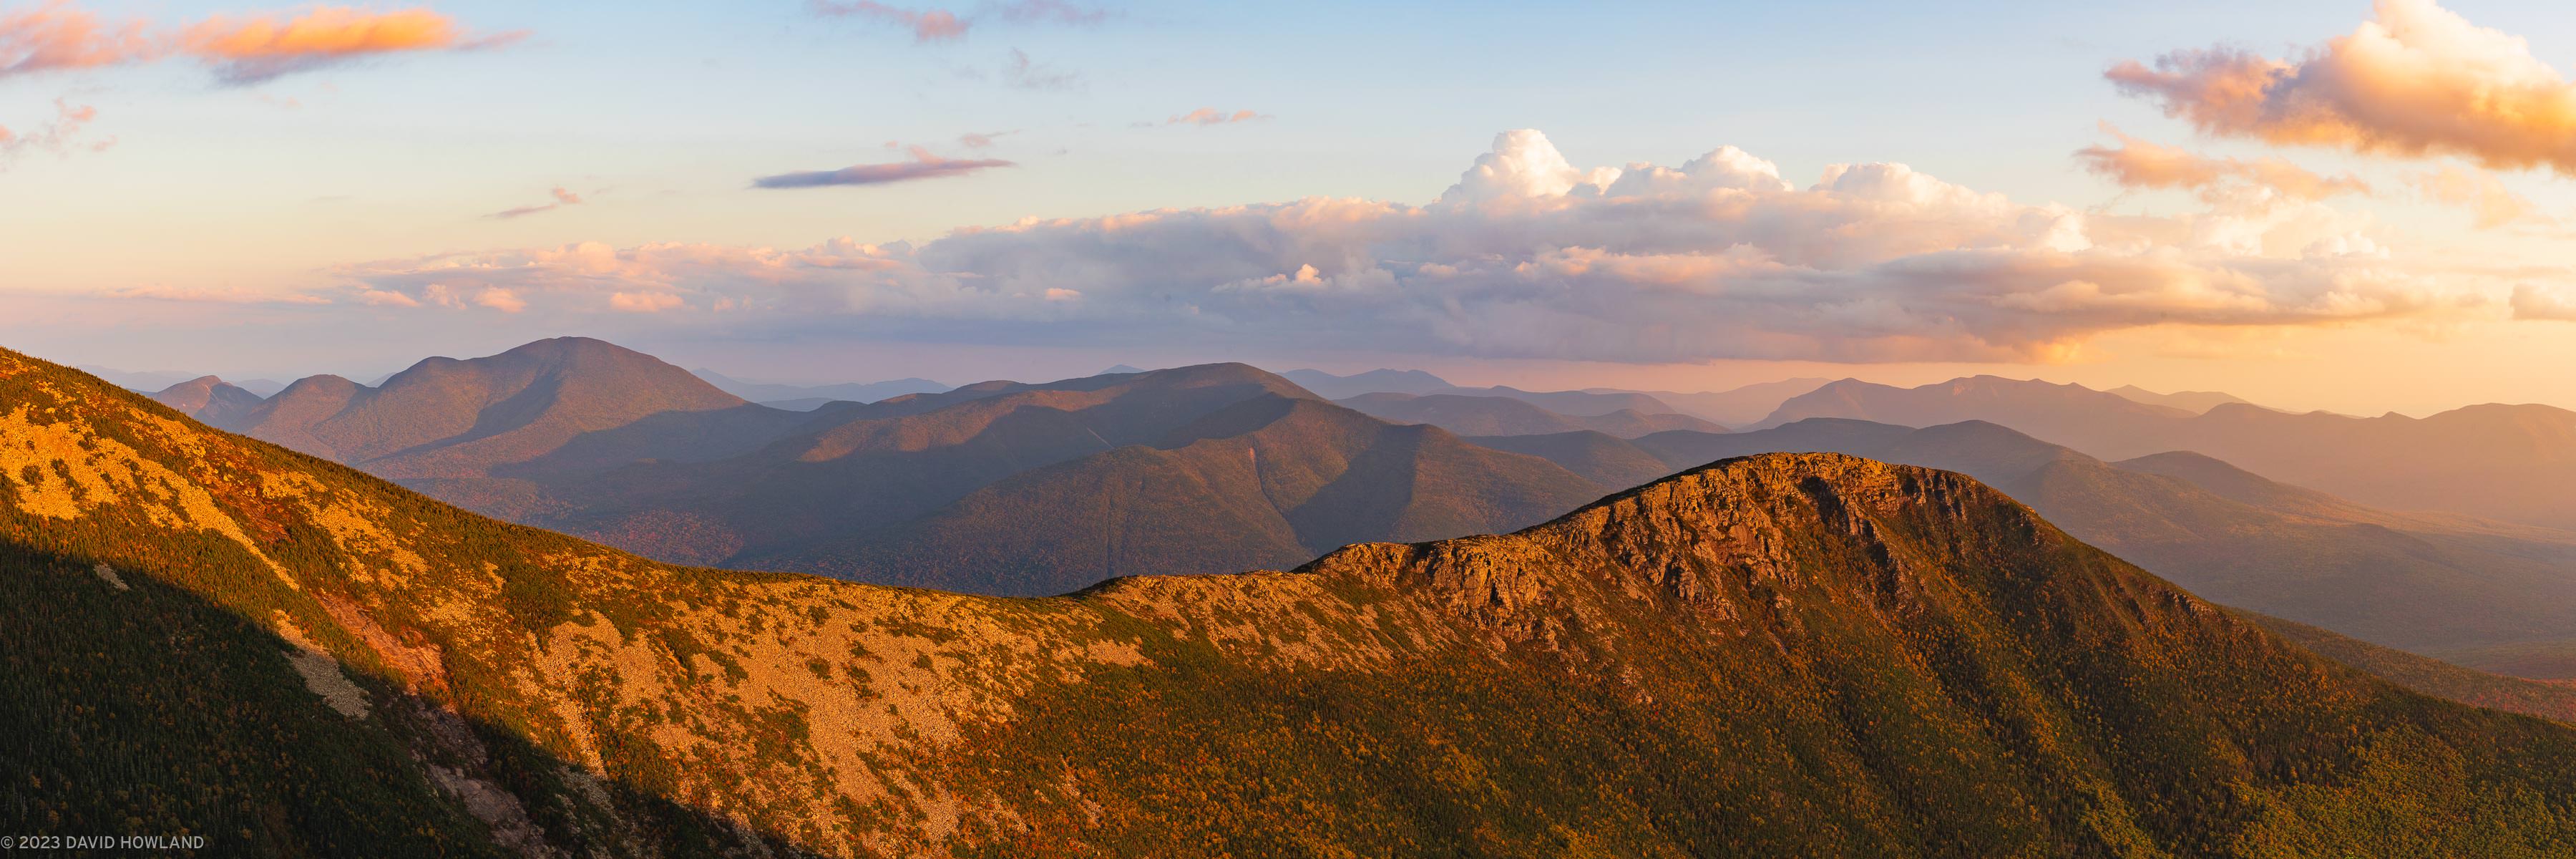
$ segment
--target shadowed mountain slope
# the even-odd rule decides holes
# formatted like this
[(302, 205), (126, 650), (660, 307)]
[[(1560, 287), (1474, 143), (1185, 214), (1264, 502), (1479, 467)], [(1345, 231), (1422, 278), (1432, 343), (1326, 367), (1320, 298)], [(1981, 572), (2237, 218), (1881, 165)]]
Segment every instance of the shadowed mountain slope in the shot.
[(1133, 445), (1150, 444), (1227, 406), (1262, 397), (1313, 398), (1284, 380), (1245, 365), (1222, 364), (1032, 384), (986, 382), (936, 394), (908, 395), (870, 404), (833, 404), (809, 415), (807, 429), (742, 455), (701, 462), (638, 462), (605, 471), (548, 473), (543, 459), (510, 476), (528, 475), (543, 488), (544, 500), (515, 512), (514, 518), (589, 536), (659, 557), (702, 563), (744, 557), (789, 564), (805, 549), (910, 522), (1004, 477)]
[(2437, 511), (2565, 529), (2576, 527), (2576, 438), (2576, 412), (2543, 405), (2477, 405), (2420, 418), (2394, 414), (2362, 418), (2320, 412), (2293, 414), (2242, 403), (2219, 404), (2200, 415), (2074, 386), (1980, 376), (1908, 389), (1844, 380), (1787, 402), (1758, 426), (1773, 427), (1812, 417), (1844, 418), (1919, 427), (1975, 420), (1993, 422), (2111, 461), (2177, 450), (2202, 453), (2277, 481), (2318, 489), (2358, 502), (2391, 509)]
[(1673, 413), (1642, 414), (1629, 408), (1601, 415), (1579, 416), (1560, 414), (1512, 397), (1441, 394), (1420, 396), (1396, 393), (1374, 393), (1335, 401), (1339, 404), (1391, 422), (1434, 425), (1461, 435), (1482, 436), (1530, 435), (1590, 430), (1628, 439), (1657, 432), (1679, 430), (1726, 432), (1724, 427), (1686, 415)]
[(1540, 521), (1610, 491), (1544, 460), (1473, 446), (1434, 426), (1391, 426), (1321, 401), (1271, 395), (1241, 402), (1199, 419), (1150, 445), (1134, 445), (1011, 476), (979, 489), (925, 518), (777, 559), (745, 558), (761, 566), (829, 572), (865, 581), (1012, 595), (1063, 593), (1120, 575), (1196, 573), (1292, 564), (1350, 542), (1422, 540), (1511, 530)]
[(733, 378), (705, 368), (698, 368), (690, 372), (717, 388), (747, 401), (760, 402), (813, 400), (817, 402), (840, 401), (866, 403), (907, 394), (944, 392), (954, 387), (927, 379), (911, 378), (865, 383), (843, 383), (816, 385), (798, 385), (747, 381)]
[[(470, 509), (585, 536), (665, 560), (752, 565), (981, 592), (1032, 594), (1072, 590), (1114, 575), (1138, 572), (1203, 572), (1292, 563), (1348, 541), (1447, 537), (1520, 528), (1616, 488), (1583, 480), (1548, 462), (1460, 443), (1448, 433), (1390, 424), (1322, 402), (1291, 382), (1242, 364), (1217, 364), (1029, 384), (999, 381), (866, 403), (835, 402), (803, 415), (741, 404), (651, 358), (592, 341), (548, 341), (478, 362), (423, 362), (437, 372), (488, 380), (509, 368), (537, 367), (550, 375), (514, 374), (504, 390), (597, 391), (626, 380), (698, 392), (701, 401), (669, 396), (581, 424), (566, 418), (602, 411), (569, 407), (588, 398), (542, 400), (536, 410), (483, 406), (477, 422), (518, 440), (507, 457), (444, 457), (461, 443), (374, 438), (365, 432), (413, 424), (359, 419), (423, 399), (419, 367), (374, 390), (320, 377), (300, 383), (257, 431), (336, 451), (398, 451), (354, 464)], [(449, 398), (442, 415), (491, 399), (478, 388), (450, 384), (476, 395)]]
[[(2196, 454), (2164, 454), (2115, 465), (1981, 421), (1916, 429), (1861, 421), (1816, 419), (1769, 430), (1734, 434), (1664, 433), (1626, 443), (1675, 469), (1720, 458), (1778, 451), (1829, 451), (1965, 472), (2030, 504), (2076, 535), (2222, 602), (2330, 629), (2373, 642), (2422, 652), (2499, 642), (2559, 639), (2576, 626), (2576, 533), (2443, 516), (2425, 516), (2374, 509), (2310, 490), (2282, 485)], [(1478, 443), (1550, 458), (1595, 479), (1635, 476), (1640, 464), (1607, 451), (1603, 440), (1567, 436), (1472, 440)], [(1584, 443), (1583, 459), (1561, 458)], [(1604, 474), (1596, 462), (1615, 462), (1617, 471)]]
[(1453, 392), (1457, 386), (1433, 374), (1418, 370), (1377, 369), (1347, 376), (1341, 376), (1310, 369), (1284, 371), (1281, 376), (1321, 396), (1336, 400), (1372, 393), (1397, 393), (1423, 395)]
[(25, 783), (0, 810), (12, 830), (207, 832), (238, 853), (686, 855), (1829, 855), (1988, 856), (2561, 855), (2576, 847), (2576, 729), (2437, 701), (2345, 669), (2062, 534), (2016, 502), (1956, 474), (1827, 455), (1776, 455), (1720, 463), (1615, 496), (1516, 535), (1344, 548), (1290, 573), (1120, 579), (1067, 598), (1008, 600), (654, 564), (557, 535), (483, 520), (344, 468), (216, 432), (89, 378), (0, 351), (0, 638), (8, 734), (0, 758)]

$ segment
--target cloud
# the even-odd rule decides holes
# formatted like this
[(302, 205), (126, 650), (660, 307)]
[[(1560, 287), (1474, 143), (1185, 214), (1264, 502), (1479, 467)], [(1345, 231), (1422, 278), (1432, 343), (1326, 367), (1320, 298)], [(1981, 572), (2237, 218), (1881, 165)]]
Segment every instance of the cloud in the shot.
[(911, 30), (917, 43), (962, 39), (971, 26), (970, 22), (944, 10), (913, 10), (865, 0), (850, 2), (830, 2), (826, 0), (816, 0), (810, 5), (816, 14), (835, 17), (858, 17), (896, 25)]
[[(1579, 186), (1608, 186), (1622, 172), (1616, 168), (1602, 168), (1590, 172), (1578, 170), (1538, 131), (1527, 129), (1505, 132), (1497, 137), (1492, 151), (1479, 156), (1457, 184), (1450, 187), (1440, 198), (1442, 202), (1477, 202), (1496, 199), (1518, 200), (1564, 196)], [(1213, 115), (1212, 111), (1203, 108), (1190, 116)]]
[(2378, 0), (2375, 19), (2292, 60), (2273, 59), (2232, 47), (2177, 51), (2157, 57), (2152, 66), (2134, 61), (2119, 62), (2105, 75), (2125, 93), (2158, 101), (2169, 115), (2186, 119), (2206, 133), (2255, 138), (2277, 144), (2319, 146), (2399, 156), (2457, 155), (2494, 169), (2552, 168), (2576, 176), (2576, 86), (2534, 55), (2524, 39), (2475, 25), (2431, 0)]
[[(1180, 125), (1207, 126), (1232, 124), (1273, 118), (1268, 115), (1249, 110), (1240, 110), (1229, 113), (1209, 107), (1201, 107), (1186, 113), (1170, 117), (1158, 124), (1166, 126)], [(1137, 123), (1138, 126), (1152, 126), (1158, 123)]]
[(583, 204), (584, 200), (580, 195), (560, 186), (555, 186), (550, 190), (555, 202), (545, 204), (521, 206), (496, 212), (485, 217), (493, 219), (510, 219), (552, 210), (567, 206)]
[(2098, 215), (1975, 191), (1894, 163), (1832, 165), (1805, 188), (1785, 181), (1768, 161), (1725, 147), (1675, 167), (1578, 168), (1536, 131), (1505, 132), (1437, 201), (1423, 204), (1340, 198), (1044, 220), (959, 230), (921, 245), (874, 245), (842, 240), (797, 250), (712, 244), (578, 245), (378, 261), (335, 270), (348, 293), (397, 292), (432, 306), (434, 290), (509, 289), (540, 319), (619, 309), (618, 293), (669, 295), (680, 300), (647, 320), (676, 327), (724, 308), (727, 330), (791, 336), (1101, 345), (1151, 337), (1159, 342), (1658, 363), (1733, 358), (1851, 361), (2057, 361), (2079, 355), (2090, 338), (2113, 331), (2266, 328), (2454, 318), (2500, 310), (2506, 287), (2494, 278), (2428, 272), (2398, 260), (2365, 232), (2368, 220), (2308, 202), (2163, 217)]
[(238, 19), (218, 16), (175, 28), (158, 30), (143, 20), (104, 25), (94, 14), (58, 1), (34, 9), (0, 16), (0, 77), (53, 70), (89, 68), (152, 62), (174, 55), (194, 58), (211, 66), (220, 82), (235, 86), (261, 83), (283, 75), (374, 56), (437, 50), (480, 50), (509, 44), (525, 37), (521, 32), (474, 37), (441, 13), (419, 8), (378, 12), (320, 5), (294, 17), (262, 16)]
[(999, 138), (1018, 133), (1015, 129), (1003, 131), (986, 133), (970, 132), (962, 134), (956, 139), (961, 147), (972, 149), (980, 149), (989, 148), (995, 144)]
[(2549, 289), (2528, 284), (2519, 284), (2514, 287), (2510, 301), (2515, 319), (2524, 320), (2567, 321), (2576, 322), (2576, 294), (2564, 289)]
[(2410, 176), (2411, 181), (2422, 196), (2433, 201), (2465, 208), (2472, 213), (2479, 228), (2494, 228), (2527, 221), (2545, 222), (2551, 219), (2537, 213), (2531, 201), (2510, 189), (2492, 173), (2446, 165), (2439, 170)]
[(528, 306), (514, 291), (495, 287), (482, 289), (475, 293), (472, 302), (478, 306), (495, 309), (507, 313), (518, 313)]
[(2205, 199), (2215, 200), (2249, 191), (2296, 200), (2315, 200), (2342, 194), (2369, 194), (2368, 184), (2350, 175), (2326, 177), (2277, 158), (2246, 160), (2212, 157), (2131, 137), (2105, 122), (2101, 129), (2119, 140), (2118, 147), (2093, 146), (2076, 151), (2076, 156), (2088, 170), (2128, 188), (2199, 190)]
[(317, 7), (291, 19), (266, 16), (238, 20), (216, 17), (187, 28), (179, 37), (180, 51), (212, 64), (220, 81), (233, 85), (257, 84), (287, 74), (378, 55), (435, 50), (479, 50), (510, 44), (525, 36), (517, 32), (485, 37), (469, 37), (448, 17), (427, 9), (406, 9), (378, 13), (342, 7)]
[(61, 2), (50, 2), (31, 9), (0, 13), (0, 78), (47, 71), (108, 66), (154, 58), (162, 51), (142, 21), (104, 24), (94, 14)]
[(682, 307), (685, 302), (680, 296), (668, 293), (652, 292), (614, 292), (609, 297), (609, 308), (626, 312), (653, 313)]
[(1014, 162), (996, 159), (948, 159), (937, 156), (919, 146), (911, 148), (913, 161), (855, 165), (837, 170), (787, 173), (756, 178), (753, 187), (771, 189), (802, 188), (853, 185), (876, 185), (967, 174), (985, 169), (1016, 166)]
[(5, 126), (0, 126), (0, 168), (4, 168), (19, 155), (34, 151), (44, 151), (62, 154), (83, 150), (92, 152), (103, 151), (114, 145), (115, 139), (83, 141), (80, 134), (98, 115), (94, 106), (70, 104), (65, 98), (56, 98), (53, 103), (57, 114), (45, 124), (23, 134)]
[(122, 288), (108, 291), (107, 295), (114, 298), (164, 301), (227, 304), (313, 305), (333, 303), (329, 297), (305, 293), (276, 293), (237, 288), (209, 288), (175, 287), (153, 285)]
[(1028, 55), (1019, 49), (1015, 48), (1010, 51), (1011, 58), (1004, 66), (1002, 75), (1004, 83), (1015, 88), (1037, 90), (1062, 90), (1075, 88), (1081, 85), (1080, 74), (1072, 72), (1060, 72), (1041, 64), (1034, 63)]
[(896, 26), (911, 31), (916, 44), (960, 40), (981, 20), (988, 18), (1022, 24), (1090, 25), (1106, 20), (1108, 14), (1105, 10), (1054, 0), (1031, 0), (985, 5), (977, 13), (962, 16), (949, 10), (906, 8), (868, 0), (837, 2), (833, 0), (813, 0), (808, 4), (815, 14), (830, 17), (859, 18)]

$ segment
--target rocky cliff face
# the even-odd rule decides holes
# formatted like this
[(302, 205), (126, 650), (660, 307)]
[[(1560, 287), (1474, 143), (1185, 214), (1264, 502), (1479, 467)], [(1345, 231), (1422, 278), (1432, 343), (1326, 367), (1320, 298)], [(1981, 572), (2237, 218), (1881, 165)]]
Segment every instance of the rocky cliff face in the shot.
[(480, 519), (335, 465), (210, 430), (88, 377), (0, 351), (0, 697), (0, 762), (33, 786), (0, 805), (0, 824), (14, 829), (195, 831), (239, 852), (401, 855), (2309, 855), (2342, 851), (2553, 855), (2576, 843), (2576, 730), (2437, 702), (2341, 669), (2058, 532), (2020, 505), (1959, 475), (1832, 455), (1773, 455), (1720, 463), (1630, 491), (1513, 535), (1346, 547), (1293, 572), (1119, 579), (1065, 598), (997, 599), (656, 564), (553, 534)]

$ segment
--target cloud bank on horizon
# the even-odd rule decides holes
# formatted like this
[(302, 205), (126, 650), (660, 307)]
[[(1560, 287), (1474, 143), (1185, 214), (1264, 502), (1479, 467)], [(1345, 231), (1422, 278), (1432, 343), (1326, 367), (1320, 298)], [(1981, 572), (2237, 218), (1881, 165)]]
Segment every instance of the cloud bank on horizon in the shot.
[(1650, 363), (1746, 358), (1846, 361), (2053, 361), (2073, 357), (2092, 336), (2148, 326), (2292, 326), (2497, 312), (2503, 289), (2429, 274), (2399, 263), (2359, 230), (2367, 221), (2304, 199), (2223, 200), (2207, 212), (2171, 217), (2099, 216), (2057, 205), (2030, 205), (1952, 184), (1895, 163), (1834, 165), (1806, 188), (1784, 179), (1772, 164), (1729, 146), (1676, 166), (1575, 167), (1537, 130), (1506, 131), (1439, 199), (1425, 204), (1327, 198), (1216, 208), (1173, 209), (964, 229), (916, 247), (841, 240), (796, 250), (695, 243), (611, 247), (598, 243), (387, 260), (340, 267), (348, 296), (405, 307), (472, 309), (472, 296), (510, 295), (512, 313), (644, 312), (747, 329), (1110, 344), (1143, 334), (1179, 341), (1304, 343), (1323, 348)]
[[(1747, 359), (1873, 363), (2082, 361), (2097, 340), (2141, 330), (2205, 344), (2289, 330), (2372, 326), (2426, 333), (2473, 321), (2576, 320), (2576, 270), (2563, 265), (2463, 262), (2381, 222), (2370, 205), (2404, 198), (2462, 209), (2477, 228), (2543, 236), (2561, 222), (2499, 178), (2498, 170), (2576, 175), (2576, 86), (2510, 34), (2477, 26), (2430, 0), (2379, 0), (2372, 21), (2283, 60), (2235, 48), (2189, 49), (2109, 66), (2105, 90), (2142, 100), (2204, 138), (2186, 147), (2099, 124), (2108, 141), (2073, 152), (2073, 165), (2139, 196), (2172, 191), (2184, 210), (2150, 214), (2027, 202), (1945, 181), (1896, 161), (1837, 164), (1793, 182), (1771, 162), (1726, 145), (1677, 165), (1578, 166), (1537, 130), (1505, 131), (1434, 200), (1340, 197), (1154, 210), (959, 228), (919, 245), (839, 239), (804, 248), (698, 242), (552, 244), (406, 256), (328, 266), (326, 287), (292, 291), (186, 283), (102, 289), (96, 299), (258, 305), (353, 325), (413, 326), (436, 318), (548, 331), (606, 328), (780, 341), (832, 338), (1115, 347), (1143, 340), (1170, 345), (1662, 364)], [(222, 86), (245, 86), (361, 58), (508, 45), (524, 33), (479, 34), (433, 10), (312, 7), (294, 13), (115, 22), (60, 0), (0, 14), (0, 81), (182, 58), (203, 64)], [(1003, 160), (1068, 132), (994, 117), (953, 138), (955, 159), (916, 145), (882, 162), (756, 175), (795, 164), (764, 165), (725, 177), (726, 190), (808, 200), (860, 200), (888, 185), (973, 175), (987, 189), (1065, 162)], [(984, 25), (1089, 26), (1115, 17), (1101, 8), (1053, 0), (930, 6), (814, 0), (780, 15), (853, 20), (906, 31), (922, 46), (961, 41)], [(1160, 104), (1195, 109), (1127, 124), (1159, 135), (1260, 138), (1312, 114), (1277, 104), (1291, 120), (1195, 94)], [(23, 154), (94, 149), (95, 108), (58, 99), (51, 123), (0, 129), (0, 170)], [(999, 81), (1025, 95), (1082, 88), (1080, 73), (1048, 67), (1013, 46)], [(546, 202), (518, 196), (463, 210), (457, 220), (508, 221), (585, 203), (560, 185)], [(2281, 156), (2304, 151), (2405, 166), (2403, 174), (2317, 171)], [(568, 227), (626, 207), (628, 197), (572, 218), (536, 218)], [(2261, 150), (2208, 155), (2202, 143)]]

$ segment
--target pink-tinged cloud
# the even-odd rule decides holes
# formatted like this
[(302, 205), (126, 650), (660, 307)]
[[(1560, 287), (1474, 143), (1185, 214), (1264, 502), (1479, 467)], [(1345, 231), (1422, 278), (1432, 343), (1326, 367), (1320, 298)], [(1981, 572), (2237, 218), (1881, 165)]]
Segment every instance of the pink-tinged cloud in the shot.
[(510, 219), (553, 210), (567, 206), (583, 204), (584, 200), (580, 195), (561, 186), (555, 186), (550, 192), (555, 201), (551, 203), (522, 206), (496, 212), (485, 217), (493, 219)]
[(61, 97), (53, 101), (57, 115), (43, 125), (23, 133), (0, 125), (0, 169), (4, 169), (19, 155), (33, 151), (43, 151), (66, 154), (76, 151), (104, 151), (115, 143), (114, 137), (101, 140), (81, 140), (82, 131), (99, 115), (95, 107), (86, 105), (74, 105)]
[(970, 174), (980, 170), (1016, 166), (1014, 162), (997, 159), (949, 159), (936, 156), (924, 148), (915, 146), (911, 151), (914, 161), (855, 165), (837, 170), (787, 173), (756, 178), (752, 183), (756, 188), (777, 189), (861, 185), (878, 185)]
[(2102, 129), (2120, 142), (2116, 147), (2095, 146), (2076, 151), (2076, 156), (2088, 170), (2129, 188), (2180, 189), (2202, 191), (2206, 195), (2226, 194), (2238, 189), (2226, 187), (2232, 183), (2299, 200), (2315, 200), (2343, 194), (2368, 194), (2368, 184), (2350, 175), (2326, 177), (2277, 158), (2247, 160), (2212, 157), (2132, 137), (2105, 123)]
[(472, 301), (475, 305), (493, 309), (506, 313), (517, 313), (527, 308), (527, 303), (511, 290), (499, 288), (485, 288), (475, 294)]
[(474, 50), (502, 46), (523, 38), (524, 32), (482, 37), (470, 37), (447, 16), (427, 9), (406, 9), (380, 13), (341, 7), (318, 7), (293, 18), (262, 17), (238, 20), (215, 17), (185, 29), (178, 41), (181, 51), (215, 65), (219, 79), (232, 84), (258, 83), (290, 73), (370, 56), (434, 50)]
[(2548, 218), (2538, 213), (2530, 200), (2513, 191), (2492, 173), (2446, 165), (2439, 170), (2410, 177), (2417, 191), (2426, 199), (2463, 208), (2472, 214), (2477, 227), (2490, 229), (2523, 222), (2546, 222)]
[(833, 17), (865, 19), (910, 30), (917, 44), (963, 39), (977, 22), (989, 17), (1017, 24), (1087, 25), (1100, 23), (1110, 16), (1106, 10), (1057, 0), (1021, 0), (1003, 3), (987, 3), (973, 14), (963, 16), (948, 10), (928, 8), (916, 9), (867, 0), (810, 0), (809, 5), (815, 14)]
[(380, 261), (337, 269), (350, 294), (393, 291), (422, 301), (488, 287), (513, 291), (537, 319), (581, 319), (650, 293), (681, 297), (683, 304), (631, 322), (681, 326), (723, 308), (729, 329), (831, 337), (946, 337), (968, 342), (1160, 342), (1655, 363), (1735, 358), (1854, 361), (2049, 361), (2075, 357), (2092, 337), (2124, 330), (2256, 329), (2493, 317), (2511, 286), (2488, 276), (2424, 270), (2395, 261), (2365, 232), (2369, 219), (2306, 202), (2160, 216), (2096, 214), (2060, 206), (2022, 204), (1889, 163), (1834, 165), (1806, 187), (1785, 181), (1774, 165), (1729, 146), (1676, 166), (1577, 167), (1536, 131), (1506, 132), (1438, 200), (1422, 204), (1335, 198), (1023, 222), (958, 231), (918, 246), (839, 242), (799, 249), (709, 244), (575, 245)]
[(236, 85), (256, 84), (290, 73), (363, 58), (409, 52), (483, 49), (508, 44), (525, 36), (522, 32), (479, 37), (466, 32), (451, 19), (435, 11), (417, 8), (380, 12), (340, 7), (315, 7), (296, 16), (213, 17), (192, 24), (158, 30), (141, 20), (106, 25), (91, 13), (57, 1), (30, 11), (0, 15), (0, 77), (48, 70), (89, 68), (150, 62), (176, 55), (194, 58), (210, 65), (221, 82)]
[(1080, 87), (1081, 79), (1080, 73), (1059, 71), (1048, 66), (1034, 62), (1024, 51), (1015, 48), (1010, 51), (1011, 59), (1003, 68), (1003, 79), (1006, 84), (1015, 88), (1036, 90), (1065, 90)]
[(660, 292), (614, 292), (609, 297), (608, 306), (614, 310), (637, 313), (655, 313), (682, 307), (686, 302), (678, 295)]
[(131, 287), (108, 291), (107, 295), (117, 298), (183, 302), (226, 304), (313, 305), (332, 303), (328, 297), (306, 293), (276, 293), (237, 288), (209, 288), (156, 286)]
[(1201, 107), (1184, 114), (1177, 115), (1167, 118), (1161, 125), (1183, 125), (1206, 126), (1232, 124), (1272, 118), (1251, 110), (1240, 110), (1229, 113), (1208, 107)]
[(816, 0), (810, 5), (816, 13), (829, 16), (862, 18), (897, 25), (910, 30), (917, 43), (962, 39), (972, 25), (948, 10), (916, 10), (893, 6), (871, 0), (855, 0), (851, 2), (831, 2), (827, 0)]
[(2576, 85), (2533, 55), (2525, 39), (2472, 24), (2432, 0), (2378, 0), (2375, 19), (2295, 60), (2279, 60), (2232, 48), (2178, 51), (2160, 56), (2151, 64), (2120, 62), (2105, 75), (2125, 93), (2158, 101), (2169, 115), (2188, 120), (2206, 133), (2399, 156), (2458, 155), (2497, 169), (2551, 168), (2576, 176)]
[(2529, 284), (2515, 286), (2510, 303), (2516, 319), (2525, 320), (2560, 321), (2576, 322), (2576, 292), (2563, 288), (2545, 288)]
[(24, 11), (0, 12), (0, 78), (38, 72), (108, 66), (154, 58), (160, 50), (143, 21), (106, 24), (91, 13), (62, 2), (50, 2)]

